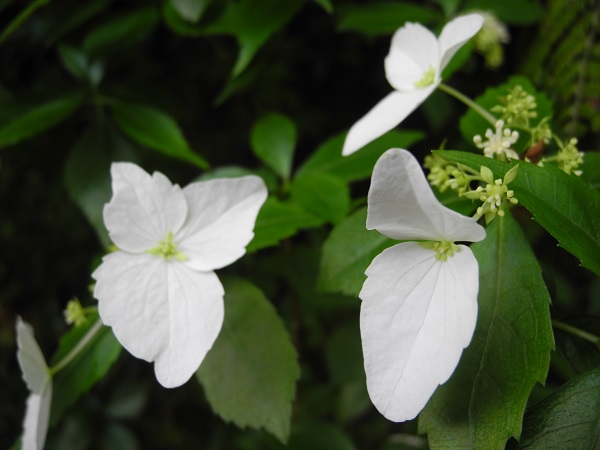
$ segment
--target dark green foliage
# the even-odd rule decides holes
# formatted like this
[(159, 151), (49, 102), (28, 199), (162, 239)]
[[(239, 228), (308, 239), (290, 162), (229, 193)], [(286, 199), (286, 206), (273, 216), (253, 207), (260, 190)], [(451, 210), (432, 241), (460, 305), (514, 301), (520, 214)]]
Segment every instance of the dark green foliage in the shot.
[(555, 104), (556, 115), (555, 120), (566, 134), (572, 136), (582, 136), (589, 130), (596, 132), (600, 131), (600, 118), (598, 102), (600, 95), (600, 4), (593, 0), (550, 0), (543, 19), (539, 26), (538, 36), (533, 42), (527, 55), (524, 59), (523, 69), (537, 84), (548, 92)]

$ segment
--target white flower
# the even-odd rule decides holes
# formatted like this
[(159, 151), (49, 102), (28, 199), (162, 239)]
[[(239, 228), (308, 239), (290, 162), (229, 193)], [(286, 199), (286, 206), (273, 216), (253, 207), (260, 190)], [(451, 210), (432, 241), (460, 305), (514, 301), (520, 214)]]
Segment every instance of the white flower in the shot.
[(385, 60), (385, 71), (387, 80), (395, 90), (382, 100), (350, 129), (345, 141), (342, 154), (347, 155), (351, 154), (398, 125), (428, 97), (441, 82), (441, 72), (461, 46), (479, 31), (483, 22), (482, 15), (470, 14), (455, 19), (446, 24), (438, 38), (428, 29), (417, 23), (408, 23), (396, 31), (392, 39), (390, 51)]
[(151, 176), (133, 163), (114, 163), (111, 168), (113, 197), (104, 209), (104, 220), (112, 240), (120, 250), (105, 256), (101, 265), (92, 275), (97, 281), (94, 293), (99, 302), (99, 313), (104, 324), (111, 326), (117, 339), (132, 355), (150, 362), (154, 361), (157, 380), (165, 387), (177, 387), (186, 382), (198, 368), (220, 331), (224, 316), (223, 288), (214, 271), (232, 263), (245, 254), (245, 247), (252, 239), (256, 216), (268, 193), (262, 180), (256, 176), (195, 182), (182, 189), (157, 171)]
[(412, 419), (421, 411), (437, 387), (447, 381), (457, 365), (462, 351), (470, 342), (476, 324), (478, 284), (478, 264), (471, 250), (463, 245), (455, 245), (454, 241), (479, 241), (485, 238), (485, 230), (471, 218), (459, 214), (443, 206), (434, 196), (416, 159), (407, 150), (391, 149), (382, 155), (375, 166), (368, 196), (367, 228), (376, 230), (393, 239), (427, 241), (400, 243), (387, 249), (375, 258), (366, 271), (367, 278), (359, 295), (362, 300), (360, 322), (368, 392), (375, 406), (389, 420), (398, 422)]
[(40, 348), (35, 339), (33, 329), (18, 316), (16, 327), (18, 348), (17, 357), (25, 381), (30, 392), (27, 402), (22, 441), (22, 450), (28, 450), (43, 449), (47, 433), (52, 395), (52, 382), (49, 370)]
[(495, 132), (488, 128), (484, 136), (489, 140), (483, 141), (480, 135), (474, 136), (473, 140), (476, 146), (483, 150), (484, 156), (491, 158), (497, 157), (495, 158), (505, 161), (512, 159), (519, 159), (519, 155), (511, 146), (517, 142), (519, 138), (519, 133), (516, 131), (512, 131), (508, 128), (504, 128), (504, 121), (498, 120), (495, 125)]

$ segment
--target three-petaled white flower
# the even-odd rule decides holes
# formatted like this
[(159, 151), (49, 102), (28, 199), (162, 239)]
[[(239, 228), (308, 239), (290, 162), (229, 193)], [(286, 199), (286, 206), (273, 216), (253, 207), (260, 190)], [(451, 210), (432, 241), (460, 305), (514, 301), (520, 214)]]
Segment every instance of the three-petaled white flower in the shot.
[(408, 23), (396, 31), (392, 39), (390, 50), (385, 60), (385, 71), (387, 80), (395, 90), (378, 103), (373, 109), (351, 127), (344, 144), (342, 154), (347, 156), (398, 125), (430, 95), (441, 82), (441, 73), (451, 59), (461, 46), (477, 33), (483, 24), (483, 17), (478, 14), (469, 14), (455, 19), (446, 24), (438, 38), (428, 29), (417, 23)]
[(391, 149), (382, 155), (375, 165), (368, 197), (367, 229), (374, 229), (393, 239), (426, 242), (404, 242), (389, 248), (376, 257), (366, 271), (367, 278), (359, 295), (362, 300), (360, 322), (368, 392), (375, 406), (389, 420), (398, 422), (412, 419), (421, 411), (437, 387), (447, 381), (457, 366), (462, 351), (470, 342), (476, 324), (478, 284), (478, 264), (471, 250), (463, 245), (455, 245), (455, 241), (479, 241), (485, 238), (485, 230), (471, 218), (464, 216), (445, 207), (435, 198), (416, 159), (407, 150)]
[(24, 379), (30, 392), (26, 405), (26, 411), (23, 428), (24, 427), (21, 446), (23, 450), (34, 450), (43, 449), (48, 427), (52, 394), (52, 379), (47, 365), (38, 343), (35, 339), (33, 330), (31, 326), (18, 317), (16, 325), (17, 340), (18, 346), (17, 357)]
[(117, 339), (132, 355), (150, 362), (154, 361), (157, 380), (165, 387), (177, 387), (186, 382), (198, 368), (220, 331), (224, 317), (223, 288), (214, 271), (232, 263), (245, 254), (245, 246), (251, 241), (256, 217), (267, 196), (267, 190), (261, 178), (254, 176), (191, 183), (182, 190), (157, 171), (151, 176), (136, 165), (129, 163), (114, 163), (111, 168), (113, 197), (104, 209), (104, 220), (112, 240), (120, 250), (105, 256), (101, 265), (92, 275), (96, 281), (94, 296), (99, 300), (99, 313), (104, 324), (111, 326)]

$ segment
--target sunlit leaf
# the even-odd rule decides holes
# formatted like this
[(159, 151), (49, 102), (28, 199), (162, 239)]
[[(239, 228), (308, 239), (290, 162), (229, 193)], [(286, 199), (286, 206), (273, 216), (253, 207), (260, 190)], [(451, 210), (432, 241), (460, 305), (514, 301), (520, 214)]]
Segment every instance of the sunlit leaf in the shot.
[(224, 419), (242, 427), (263, 428), (283, 442), (287, 441), (289, 435), (292, 403), (295, 395), (295, 385), (300, 373), (295, 350), (291, 343), (288, 333), (272, 305), (256, 287), (244, 280), (228, 280), (224, 282), (225, 294), (225, 317), (223, 327), (215, 343), (197, 372), (197, 376), (204, 388), (208, 400), (214, 411)]
[(419, 430), (427, 433), (431, 448), (480, 448), (493, 449), (502, 448), (511, 436), (520, 437), (522, 419), (529, 395), (536, 382), (543, 383), (547, 374), (553, 342), (549, 311), (550, 300), (536, 258), (520, 228), (510, 214), (502, 218), (497, 218), (488, 226), (486, 239), (471, 246), (480, 266), (479, 309), (475, 333), (470, 346), (465, 349), (456, 370), (448, 382), (438, 388), (419, 417)]

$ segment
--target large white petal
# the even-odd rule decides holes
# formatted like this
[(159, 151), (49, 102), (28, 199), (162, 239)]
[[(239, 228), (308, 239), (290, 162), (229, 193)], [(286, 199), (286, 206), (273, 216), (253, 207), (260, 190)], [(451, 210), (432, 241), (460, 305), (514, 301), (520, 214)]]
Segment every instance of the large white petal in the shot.
[(27, 400), (22, 443), (23, 450), (43, 449), (47, 432), (52, 394), (52, 383), (48, 368), (40, 348), (36, 340), (31, 326), (18, 317), (16, 326), (18, 347), (17, 358), (22, 371), (23, 377), (31, 393)]
[(194, 271), (181, 262), (174, 260), (168, 261), (163, 258), (147, 254), (133, 255), (122, 252), (115, 252), (104, 257), (102, 265), (91, 275), (97, 280), (94, 295), (99, 300), (99, 312), (103, 322), (111, 328), (119, 341), (132, 355), (150, 362), (155, 360), (155, 370), (158, 381), (165, 387), (176, 387), (186, 382), (193, 374), (212, 345), (221, 327), (223, 318), (223, 288), (213, 271), (204, 273)]
[(136, 165), (131, 163), (112, 163), (111, 170), (113, 195), (110, 202), (104, 207), (104, 220), (110, 236), (114, 243), (120, 248), (127, 251), (137, 253), (156, 247), (161, 240), (165, 240), (169, 232), (177, 233), (184, 221), (187, 213), (187, 206), (184, 195), (180, 187), (172, 184), (165, 176), (160, 173), (156, 172), (151, 176)]
[(474, 219), (462, 215), (444, 206), (436, 199), (416, 158), (408, 150), (398, 149), (390, 149), (381, 156), (374, 167), (368, 199), (367, 229), (375, 229), (390, 238), (399, 240), (458, 241), (467, 241), (476, 242), (485, 238), (485, 230)]
[(398, 422), (412, 419), (421, 411), (437, 387), (447, 381), (457, 366), (462, 350), (469, 344), (475, 327), (477, 311), (478, 273), (477, 261), (468, 247), (460, 245), (458, 252), (444, 262), (437, 260), (433, 251), (422, 247), (416, 242), (400, 243), (386, 250), (374, 259), (366, 272), (368, 277), (359, 295), (362, 300), (360, 323), (368, 391), (374, 405), (387, 419)]
[(193, 183), (183, 189), (189, 208), (187, 220), (175, 239), (178, 245), (177, 249), (189, 258), (186, 264), (197, 270), (211, 270), (220, 268), (230, 264), (245, 254), (245, 247), (252, 239), (254, 235), (253, 230), (257, 215), (268, 194), (265, 184), (259, 176), (246, 176), (238, 178), (210, 180), (209, 181)]
[(395, 32), (391, 44), (390, 51), (385, 60), (386, 78), (395, 89), (402, 91), (411, 91), (415, 89), (415, 83), (421, 80), (427, 71), (433, 69), (437, 75), (440, 57), (438, 42), (434, 34), (428, 29), (417, 23), (408, 23)]
[(345, 140), (342, 155), (349, 155), (353, 153), (398, 125), (426, 99), (438, 85), (434, 84), (411, 92), (403, 92), (395, 91), (391, 93), (382, 100), (362, 118), (352, 126)]
[(440, 34), (439, 41), (441, 59), (440, 66), (440, 71), (443, 70), (454, 55), (464, 44), (480, 30), (483, 23), (483, 17), (478, 14), (469, 14), (457, 18), (447, 23)]

